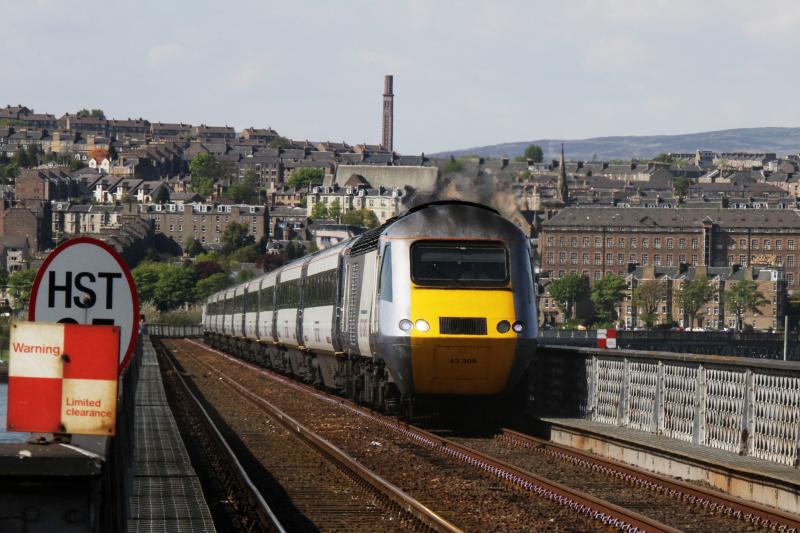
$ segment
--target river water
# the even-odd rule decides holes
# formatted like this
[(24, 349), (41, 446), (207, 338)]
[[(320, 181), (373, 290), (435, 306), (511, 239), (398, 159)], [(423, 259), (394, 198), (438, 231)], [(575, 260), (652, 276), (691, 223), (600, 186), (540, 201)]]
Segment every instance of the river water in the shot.
[(0, 383), (0, 443), (19, 442), (25, 442), (29, 435), (29, 433), (24, 433), (14, 432), (10, 433), (5, 431), (6, 426), (7, 404), (7, 395), (8, 385), (5, 383)]

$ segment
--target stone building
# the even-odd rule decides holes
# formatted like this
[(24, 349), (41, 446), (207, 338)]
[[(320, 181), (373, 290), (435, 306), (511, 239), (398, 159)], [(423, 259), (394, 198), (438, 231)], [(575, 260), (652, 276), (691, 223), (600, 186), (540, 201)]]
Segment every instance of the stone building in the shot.
[(738, 265), (742, 267), (774, 267), (784, 269), (788, 291), (796, 289), (800, 280), (800, 213), (787, 209), (714, 209), (698, 208), (675, 209), (567, 207), (542, 224), (538, 242), (541, 271), (555, 278), (571, 273), (582, 274), (595, 281), (610, 271), (624, 277), (631, 266), (677, 267), (681, 265), (717, 267)]
[(182, 248), (189, 238), (196, 238), (203, 244), (213, 248), (222, 246), (221, 238), (227, 226), (233, 222), (245, 224), (257, 243), (263, 237), (268, 235), (269, 217), (266, 207), (258, 205), (239, 205), (196, 203), (182, 204), (170, 203), (168, 204), (143, 204), (139, 206), (142, 217), (153, 221), (156, 235), (161, 234), (175, 246)]
[(404, 190), (399, 188), (388, 188), (380, 187), (376, 189), (372, 188), (362, 179), (353, 177), (342, 187), (337, 186), (329, 187), (320, 186), (312, 188), (312, 192), (307, 195), (307, 213), (310, 218), (315, 206), (321, 202), (329, 209), (337, 200), (342, 214), (353, 210), (366, 209), (372, 210), (376, 215), (380, 223), (384, 223), (388, 219), (398, 215), (404, 208), (403, 204)]

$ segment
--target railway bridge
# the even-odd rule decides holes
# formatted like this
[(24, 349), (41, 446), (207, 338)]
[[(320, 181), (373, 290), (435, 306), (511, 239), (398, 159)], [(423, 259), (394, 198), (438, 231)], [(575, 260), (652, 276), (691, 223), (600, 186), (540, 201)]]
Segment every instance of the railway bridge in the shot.
[[(673, 476), (713, 486), (713, 493), (692, 493), (691, 501), (711, 501), (714, 509), (732, 509), (725, 517), (746, 516), (759, 527), (779, 523), (800, 527), (800, 362), (643, 349), (602, 350), (588, 346), (571, 346), (545, 338), (529, 367), (526, 404), (520, 409), (517, 430), (546, 437), (550, 444), (535, 444), (531, 450), (553, 446), (552, 457), (579, 465), (591, 464), (595, 474), (614, 471), (617, 479), (650, 488), (659, 482), (640, 476)], [(224, 412), (218, 404), (204, 415), (186, 413), (189, 396), (206, 397), (206, 410), (214, 401), (214, 384), (229, 379), (219, 368), (239, 368), (242, 373), (267, 372), (246, 361), (202, 347), (202, 330), (198, 327), (150, 325), (120, 383), (117, 437), (100, 438), (75, 437), (69, 442), (40, 435), (0, 433), (0, 531), (136, 531), (169, 530), (214, 531), (222, 517), (235, 515), (239, 529), (254, 530), (267, 523), (275, 531), (314, 525), (319, 503), (298, 502), (294, 511), (283, 510), (280, 493), (248, 491), (249, 477), (260, 471), (257, 448), (241, 455), (254, 431), (269, 433), (278, 430), (253, 426), (249, 432), (224, 423)], [(440, 437), (403, 425), (396, 432), (453, 460), (461, 460), (501, 474), (549, 505), (554, 501), (572, 502), (561, 520), (595, 520), (627, 527), (635, 523), (640, 530), (662, 530), (663, 514), (657, 520), (632, 513), (616, 519), (615, 506), (603, 507), (602, 498), (561, 494), (530, 470), (502, 470), (510, 465), (498, 459), (500, 447), (529, 437), (510, 433), (482, 451), (488, 455), (471, 455), (478, 444), (474, 438), (440, 444)], [(409, 491), (376, 497), (399, 521), (421, 521), (424, 529), (453, 531), (478, 527), (480, 518), (460, 523), (456, 512), (447, 510), (452, 503), (445, 497), (417, 508)], [(383, 472), (353, 473), (347, 463), (348, 442), (336, 442), (336, 467), (350, 479), (367, 479), (358, 486), (376, 485)], [(373, 433), (359, 462), (366, 471), (374, 455), (388, 452), (391, 438)], [(311, 422), (292, 417), (286, 433), (298, 432), (305, 445), (313, 441)], [(206, 494), (217, 484), (239, 501), (223, 505)], [(738, 496), (751, 502), (747, 511), (735, 510), (723, 494)], [(501, 507), (494, 511), (507, 527), (514, 524), (511, 510), (504, 516)], [(212, 368), (212, 357), (229, 357), (225, 367)], [(367, 422), (386, 429), (393, 423), (368, 417)], [(681, 489), (657, 489), (663, 492), (695, 490), (688, 485)], [(637, 473), (620, 474), (622, 468), (638, 468)], [(187, 381), (185, 392), (179, 392), (178, 381)], [(190, 367), (195, 359), (208, 367)], [(275, 402), (265, 396), (252, 402)], [(0, 404), (0, 425), (6, 425)], [(671, 347), (685, 346), (673, 338)], [(354, 417), (360, 408), (348, 406)], [(312, 510), (299, 512), (306, 503)]]

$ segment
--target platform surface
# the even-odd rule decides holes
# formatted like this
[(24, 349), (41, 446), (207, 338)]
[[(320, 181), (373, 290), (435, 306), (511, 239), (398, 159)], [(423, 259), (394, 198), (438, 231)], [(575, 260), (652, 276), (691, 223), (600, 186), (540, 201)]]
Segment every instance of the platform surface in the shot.
[(693, 444), (664, 436), (627, 428), (576, 418), (541, 418), (540, 420), (554, 427), (588, 433), (641, 447), (662, 455), (670, 455), (693, 462), (698, 462), (732, 471), (739, 472), (743, 476), (777, 481), (800, 488), (800, 469), (763, 459), (740, 455), (722, 450)]
[(182, 532), (215, 532), (214, 524), (203, 495), (199, 479), (192, 466), (166, 398), (154, 349), (149, 341), (143, 343), (143, 359), (136, 396), (135, 417), (136, 433), (134, 475), (134, 485), (129, 504), (128, 532), (154, 532), (159, 531)]

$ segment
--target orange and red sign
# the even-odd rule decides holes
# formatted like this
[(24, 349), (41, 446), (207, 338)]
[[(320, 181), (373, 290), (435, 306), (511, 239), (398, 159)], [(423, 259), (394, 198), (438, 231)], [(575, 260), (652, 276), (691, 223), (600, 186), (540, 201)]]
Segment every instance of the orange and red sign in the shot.
[(114, 435), (115, 430), (120, 337), (120, 328), (116, 326), (97, 326), (34, 322), (18, 322), (12, 324), (10, 331), (7, 429), (11, 431)]

